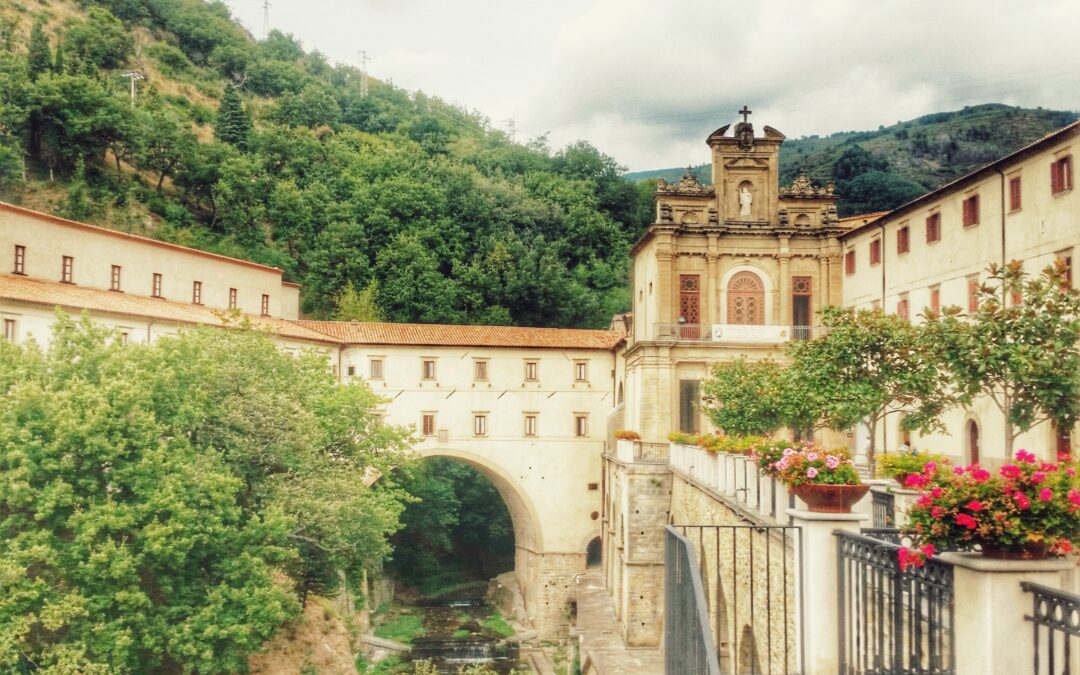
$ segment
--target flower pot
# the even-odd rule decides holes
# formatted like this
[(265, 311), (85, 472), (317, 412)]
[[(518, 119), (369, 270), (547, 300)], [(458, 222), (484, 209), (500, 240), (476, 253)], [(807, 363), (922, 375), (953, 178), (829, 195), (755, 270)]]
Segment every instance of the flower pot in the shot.
[(990, 543), (981, 543), (982, 556), (986, 558), (1010, 560), (1045, 560), (1049, 554), (1049, 547), (1046, 542), (1030, 542), (1018, 547), (1000, 547)]
[(849, 513), (852, 506), (860, 500), (867, 492), (870, 486), (864, 484), (856, 485), (808, 484), (791, 486), (790, 491), (805, 502), (809, 510), (813, 512), (836, 513)]

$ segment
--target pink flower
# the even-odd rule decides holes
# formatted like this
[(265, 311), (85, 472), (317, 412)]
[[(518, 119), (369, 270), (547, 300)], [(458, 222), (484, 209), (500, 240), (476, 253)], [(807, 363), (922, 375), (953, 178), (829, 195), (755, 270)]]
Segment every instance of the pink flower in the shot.
[(911, 551), (906, 547), (901, 547), (897, 553), (899, 564), (901, 570), (906, 570), (911, 563)]
[(1025, 450), (1018, 450), (1015, 456), (1018, 462), (1027, 463), (1035, 463), (1036, 461), (1035, 455)]
[(1073, 504), (1080, 506), (1080, 493), (1075, 489), (1070, 489), (1068, 496), (1068, 501)]
[(1057, 456), (1057, 461), (1060, 463), (1064, 463), (1070, 461), (1071, 457), (1069, 452), (1065, 451), (1066, 452), (1059, 452)]
[(933, 506), (931, 509), (931, 517), (936, 520), (938, 520), (945, 514), (945, 510), (938, 506)]
[(792, 448), (788, 448), (783, 451), (783, 456), (788, 456), (796, 453), (796, 451)]
[(826, 458), (826, 466), (830, 469), (836, 469), (840, 464), (840, 458), (831, 455)]
[(955, 466), (954, 468), (953, 466), (953, 473), (958, 476), (963, 474), (964, 472), (964, 468), (959, 466)]
[(928, 479), (925, 475), (917, 474), (909, 474), (905, 480), (905, 487), (912, 488), (919, 488), (925, 485)]
[(1029, 508), (1031, 504), (1030, 500), (1024, 493), (1017, 491), (1015, 495), (1017, 506), (1021, 509), (1025, 509)]
[(921, 494), (917, 500), (917, 505), (924, 507), (928, 507), (932, 505), (932, 501), (929, 495), (925, 494)]
[(942, 488), (938, 487), (935, 487), (930, 490), (931, 497), (936, 498), (934, 499), (941, 497), (942, 493)]
[(929, 558), (933, 556), (935, 552), (935, 548), (933, 544), (928, 543), (920, 548), (921, 553), (926, 557)]
[(813, 467), (809, 467), (811, 468), (808, 468), (806, 473), (807, 477), (811, 478), (811, 479), (815, 478), (818, 474), (818, 470)]
[(810, 461), (815, 461), (819, 458), (818, 457), (817, 453), (815, 453), (811, 452), (806, 455), (807, 460)]
[(991, 476), (990, 472), (984, 469), (980, 468), (976, 468), (972, 473), (973, 480), (978, 483), (982, 483), (989, 479)]
[(975, 529), (977, 526), (977, 522), (975, 518), (967, 514), (957, 514), (955, 517), (956, 524), (965, 527), (968, 529)]
[(1031, 477), (1031, 481), (1036, 484), (1040, 483), (1044, 481), (1046, 477), (1044, 472), (1039, 471), (1035, 471)]
[(1021, 472), (1020, 468), (1013, 464), (1008, 464), (1002, 466), (1000, 470), (1001, 475), (1007, 478), (1016, 478), (1020, 476)]
[(1041, 501), (1051, 501), (1053, 497), (1052, 491), (1048, 488), (1044, 488), (1040, 491), (1038, 496)]
[(928, 474), (936, 471), (938, 466), (936, 462), (930, 461), (925, 464), (923, 471)]
[(966, 508), (974, 512), (977, 512), (983, 509), (983, 503), (978, 500), (971, 500), (966, 506)]

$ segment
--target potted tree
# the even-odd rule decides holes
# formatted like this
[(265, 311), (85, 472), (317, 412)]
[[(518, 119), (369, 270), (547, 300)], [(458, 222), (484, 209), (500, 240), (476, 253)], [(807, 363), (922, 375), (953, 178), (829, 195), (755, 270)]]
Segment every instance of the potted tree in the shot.
[(845, 450), (826, 450), (812, 446), (806, 446), (798, 449), (792, 448), (784, 450), (781, 458), (776, 464), (778, 478), (788, 486), (790, 491), (805, 502), (811, 512), (846, 513), (868, 492), (869, 486), (861, 483), (852, 461)]
[(906, 486), (910, 476), (921, 476), (927, 466), (932, 465), (932, 468), (944, 468), (950, 463), (945, 455), (923, 451), (921, 452), (897, 452), (884, 454), (877, 456), (878, 476), (895, 479), (902, 486)]

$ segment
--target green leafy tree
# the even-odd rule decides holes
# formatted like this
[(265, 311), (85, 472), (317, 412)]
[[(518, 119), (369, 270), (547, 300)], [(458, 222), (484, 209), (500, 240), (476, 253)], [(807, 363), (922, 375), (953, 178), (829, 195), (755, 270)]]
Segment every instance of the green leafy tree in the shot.
[(242, 149), (246, 148), (252, 128), (251, 121), (243, 107), (238, 88), (230, 84), (226, 86), (224, 94), (219, 107), (215, 129), (215, 136), (217, 140), (230, 144)]
[(378, 293), (378, 282), (373, 280), (362, 290), (358, 292), (350, 281), (337, 299), (334, 319), (340, 321), (359, 321), (378, 322), (383, 320), (376, 300)]
[(198, 141), (193, 133), (180, 122), (175, 115), (164, 109), (157, 109), (144, 116), (142, 142), (138, 148), (138, 159), (140, 166), (155, 172), (158, 177), (155, 188), (160, 193), (165, 179), (175, 174), (185, 160), (194, 153)]
[(728, 433), (744, 435), (762, 435), (776, 431), (785, 425), (783, 417), (783, 367), (774, 361), (749, 361), (743, 356), (732, 362), (715, 366), (710, 377), (702, 385), (702, 407), (715, 425)]
[(52, 57), (48, 39), (45, 33), (43, 22), (37, 21), (31, 29), (28, 48), (27, 64), (31, 79), (36, 79), (43, 74), (52, 71)]
[(959, 401), (967, 406), (980, 396), (986, 396), (1004, 416), (1005, 455), (1012, 457), (1016, 436), (1048, 420), (1060, 429), (1071, 429), (1080, 414), (1080, 294), (1065, 282), (1066, 269), (1061, 261), (1047, 268), (1037, 277), (1028, 276), (1019, 262), (1014, 261), (1005, 266), (991, 265), (987, 281), (978, 290), (978, 308), (968, 317), (957, 307), (946, 308), (940, 316), (929, 314), (927, 328), (937, 357), (947, 370)]
[(819, 424), (835, 429), (846, 429), (865, 421), (870, 431), (869, 460), (873, 462), (880, 423), (890, 415), (902, 413), (905, 428), (928, 431), (942, 428), (939, 415), (956, 401), (949, 391), (948, 382), (929, 347), (925, 332), (902, 318), (875, 310), (827, 307), (822, 310), (822, 323), (826, 335), (815, 339), (791, 342), (788, 352), (792, 360), (792, 386), (808, 399), (808, 409), (818, 412)]
[(122, 66), (134, 49), (134, 43), (131, 35), (120, 20), (105, 8), (95, 6), (88, 9), (86, 21), (76, 24), (67, 31), (66, 38), (68, 46), (84, 65), (92, 69), (105, 68), (116, 68)]

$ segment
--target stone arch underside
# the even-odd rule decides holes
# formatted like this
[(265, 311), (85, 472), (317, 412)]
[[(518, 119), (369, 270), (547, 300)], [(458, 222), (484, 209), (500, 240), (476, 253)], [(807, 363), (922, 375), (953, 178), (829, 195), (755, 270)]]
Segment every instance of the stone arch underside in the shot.
[(543, 535), (538, 515), (532, 501), (524, 491), (504, 469), (485, 457), (462, 450), (447, 448), (436, 448), (422, 450), (423, 458), (443, 457), (460, 461), (472, 467), (489, 479), (502, 498), (508, 509), (514, 529), (515, 546), (535, 553), (544, 551)]

